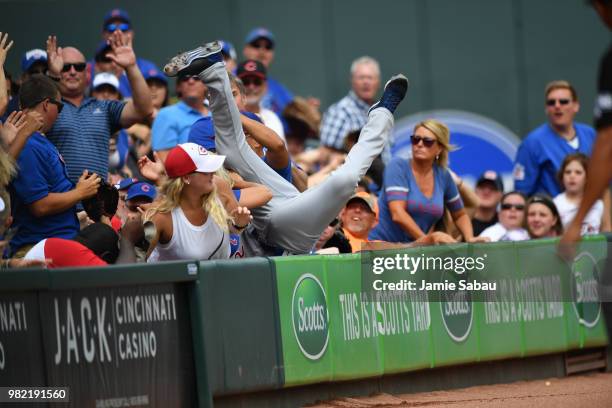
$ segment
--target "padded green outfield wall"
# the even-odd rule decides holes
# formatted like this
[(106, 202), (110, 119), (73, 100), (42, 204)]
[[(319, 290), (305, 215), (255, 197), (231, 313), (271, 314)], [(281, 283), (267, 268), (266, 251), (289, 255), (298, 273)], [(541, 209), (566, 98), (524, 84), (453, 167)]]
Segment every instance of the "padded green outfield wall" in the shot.
[[(320, 382), (365, 378), (426, 368), (558, 352), (608, 344), (599, 304), (588, 296), (607, 256), (606, 240), (600, 237), (585, 241), (574, 264), (568, 264), (558, 257), (555, 242), (550, 240), (443, 247), (411, 248), (392, 253), (374, 252), (355, 255), (273, 258), (276, 272), (285, 387)], [(396, 267), (378, 275), (372, 273), (373, 258), (398, 254), (410, 257), (456, 259), (469, 257), (483, 260), (484, 268), (460, 274), (442, 269), (417, 270), (412, 276)], [(476, 281), (496, 284), (496, 291), (441, 290), (437, 291), (373, 290), (374, 279), (389, 283), (412, 279), (419, 287), (421, 281), (442, 282)]]
[[(249, 393), (274, 390), (306, 384), (352, 380), (452, 365), (547, 354), (608, 344), (597, 294), (597, 278), (608, 255), (604, 237), (593, 237), (584, 242), (575, 261), (568, 265), (557, 257), (555, 241), (439, 246), (335, 256), (307, 256), (218, 261), (181, 262), (82, 269), (46, 270), (13, 270), (0, 272), (0, 385), (66, 385), (72, 388), (72, 406), (149, 401), (149, 406), (211, 406), (213, 397), (235, 397), (249, 407)], [(497, 285), (494, 292), (469, 292), (462, 290), (414, 290), (376, 291), (372, 286), (404, 280), (419, 283), (458, 283), (461, 279)], [(373, 274), (375, 263), (398, 256), (416, 259), (441, 259), (454, 262), (453, 267), (417, 268), (412, 275), (397, 264)], [(467, 271), (468, 258), (483, 260), (483, 268)]]

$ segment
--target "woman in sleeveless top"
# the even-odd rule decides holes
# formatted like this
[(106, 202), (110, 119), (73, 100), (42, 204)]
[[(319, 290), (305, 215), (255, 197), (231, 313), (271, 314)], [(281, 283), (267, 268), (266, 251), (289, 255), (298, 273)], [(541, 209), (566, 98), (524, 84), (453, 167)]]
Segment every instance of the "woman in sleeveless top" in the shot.
[(166, 159), (165, 165), (168, 178), (162, 187), (163, 197), (145, 214), (145, 220), (150, 220), (156, 225), (156, 235), (151, 242), (149, 262), (169, 260), (212, 259), (222, 259), (229, 258), (230, 252), (229, 234), (244, 229), (250, 221), (251, 217), (248, 209), (236, 206), (230, 215), (220, 202), (213, 178), (214, 174), (223, 164), (226, 156), (214, 155), (195, 143), (186, 143), (177, 146), (171, 150)]

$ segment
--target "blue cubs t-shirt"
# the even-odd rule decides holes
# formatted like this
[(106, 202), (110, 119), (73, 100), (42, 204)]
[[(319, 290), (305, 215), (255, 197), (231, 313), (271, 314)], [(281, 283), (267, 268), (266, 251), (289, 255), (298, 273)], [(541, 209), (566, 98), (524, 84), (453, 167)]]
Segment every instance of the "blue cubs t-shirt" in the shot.
[(278, 174), (286, 180), (291, 183), (292, 181), (292, 177), (291, 168), (292, 164), (291, 159), (289, 162), (287, 166), (283, 168), (279, 169), (273, 168), (269, 163), (266, 155), (265, 154), (262, 158), (263, 161)]
[(46, 197), (51, 193), (63, 193), (74, 189), (74, 184), (69, 180), (63, 160), (55, 146), (45, 137), (36, 131), (28, 140), (17, 161), (20, 171), (10, 185), (14, 221), (12, 226), (18, 230), (11, 241), (11, 251), (15, 251), (22, 246), (37, 243), (43, 239), (51, 237), (70, 239), (74, 238), (79, 230), (79, 224), (76, 214), (76, 208), (72, 207), (64, 211), (55, 214), (42, 217), (35, 217), (30, 211), (28, 206), (33, 203)]
[(557, 174), (566, 155), (580, 152), (590, 157), (596, 137), (595, 131), (592, 127), (578, 123), (574, 123), (578, 147), (573, 147), (562, 137), (555, 132), (548, 123), (535, 129), (523, 140), (518, 149), (513, 171), (515, 189), (528, 196), (538, 193), (546, 193), (553, 197), (561, 193), (562, 189), (557, 180)]
[(419, 188), (411, 168), (410, 162), (404, 158), (396, 157), (389, 162), (384, 173), (383, 187), (379, 195), (379, 222), (369, 235), (369, 240), (380, 240), (390, 242), (411, 242), (415, 240), (392, 220), (391, 213), (389, 209), (389, 201), (403, 201), (407, 212), (424, 233), (428, 233), (433, 226), (443, 217), (445, 205), (452, 213), (463, 208), (463, 204), (456, 186), (448, 170), (434, 164), (434, 191), (430, 198), (426, 197)]

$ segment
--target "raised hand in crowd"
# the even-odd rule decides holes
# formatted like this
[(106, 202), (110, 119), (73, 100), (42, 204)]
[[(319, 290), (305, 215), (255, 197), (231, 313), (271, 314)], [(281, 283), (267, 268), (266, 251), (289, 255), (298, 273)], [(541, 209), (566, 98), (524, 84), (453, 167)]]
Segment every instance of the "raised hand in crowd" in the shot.
[(111, 51), (105, 56), (125, 70), (132, 92), (132, 98), (126, 105), (122, 112), (120, 122), (123, 128), (127, 128), (136, 123), (149, 123), (152, 119), (154, 112), (150, 90), (137, 64), (137, 60), (132, 45), (131, 37), (120, 31), (116, 30), (108, 39), (108, 43), (111, 47)]
[(78, 194), (82, 199), (91, 197), (96, 194), (100, 185), (101, 180), (99, 176), (94, 173), (90, 173), (85, 169), (79, 179), (75, 189), (77, 190)]
[(7, 132), (2, 134), (2, 140), (8, 148), (8, 152), (11, 157), (16, 160), (19, 156), (28, 139), (34, 132), (41, 131), (44, 125), (44, 119), (41, 113), (34, 111), (27, 111), (12, 112), (5, 124), (5, 128), (7, 128)]
[(133, 49), (131, 38), (117, 29), (111, 36), (108, 41), (112, 51), (105, 55), (119, 66), (125, 69), (136, 64), (136, 56)]
[(51, 75), (56, 78), (59, 78), (64, 64), (63, 53), (62, 48), (57, 45), (57, 36), (48, 36), (46, 43), (46, 49), (48, 61), (48, 70)]
[(13, 41), (12, 39), (9, 43), (8, 38), (8, 33), (4, 33), (0, 32), (0, 67), (3, 67), (6, 60), (6, 57), (9, 50), (10, 50), (13, 45)]
[(138, 161), (138, 168), (142, 176), (146, 178), (158, 186), (162, 183), (165, 176), (165, 170), (163, 162), (156, 152), (154, 152), (154, 157), (155, 161), (152, 161), (146, 156), (141, 157)]
[(13, 45), (13, 41), (8, 42), (8, 34), (0, 32), (0, 116), (3, 115), (8, 105), (8, 91), (6, 87), (6, 80), (3, 69), (7, 54)]

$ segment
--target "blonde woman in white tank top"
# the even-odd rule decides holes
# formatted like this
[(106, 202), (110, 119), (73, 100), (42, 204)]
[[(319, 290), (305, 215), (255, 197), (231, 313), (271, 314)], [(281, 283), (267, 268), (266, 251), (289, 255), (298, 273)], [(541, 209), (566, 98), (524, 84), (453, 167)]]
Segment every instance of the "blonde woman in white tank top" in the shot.
[(176, 146), (171, 150), (166, 159), (165, 165), (168, 179), (162, 187), (163, 197), (145, 214), (145, 220), (150, 220), (156, 225), (156, 235), (151, 242), (148, 262), (169, 260), (212, 259), (220, 259), (229, 258), (230, 253), (229, 236), (230, 230), (235, 233), (245, 228), (252, 218), (248, 209), (236, 205), (229, 214), (219, 200), (213, 179), (214, 173), (222, 167), (225, 156), (213, 155), (197, 144), (187, 143)]

